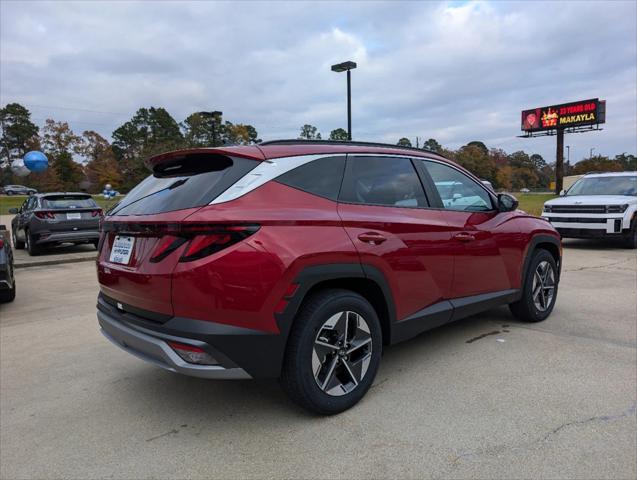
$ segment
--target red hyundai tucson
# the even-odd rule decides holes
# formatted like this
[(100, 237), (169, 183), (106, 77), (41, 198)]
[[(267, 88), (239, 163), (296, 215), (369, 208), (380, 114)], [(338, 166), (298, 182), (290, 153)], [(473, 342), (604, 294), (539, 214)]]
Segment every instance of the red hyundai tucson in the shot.
[(517, 200), (508, 194), (496, 194), (468, 171), (432, 152), (386, 145), (349, 142), (274, 141), (254, 146), (191, 149), (161, 154), (146, 162), (153, 172), (108, 213), (103, 222), (97, 265), (100, 288), (97, 314), (103, 334), (116, 345), (145, 360), (173, 372), (214, 379), (280, 378), (284, 389), (296, 403), (318, 414), (336, 414), (356, 404), (370, 388), (378, 369), (383, 347), (411, 338), (424, 331), (506, 303), (519, 320), (534, 322), (546, 319), (555, 305), (561, 264), (561, 239), (549, 222), (517, 210)]

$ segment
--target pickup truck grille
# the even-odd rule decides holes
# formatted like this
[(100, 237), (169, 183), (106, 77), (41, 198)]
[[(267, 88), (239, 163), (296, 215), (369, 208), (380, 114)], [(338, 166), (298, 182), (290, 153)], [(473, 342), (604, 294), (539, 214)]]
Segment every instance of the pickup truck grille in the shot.
[(550, 222), (567, 223), (596, 223), (605, 224), (608, 220), (605, 218), (589, 218), (567, 217), (553, 217), (547, 216)]
[(581, 213), (602, 214), (606, 213), (606, 205), (570, 205), (558, 206), (556, 205), (551, 207), (551, 213)]

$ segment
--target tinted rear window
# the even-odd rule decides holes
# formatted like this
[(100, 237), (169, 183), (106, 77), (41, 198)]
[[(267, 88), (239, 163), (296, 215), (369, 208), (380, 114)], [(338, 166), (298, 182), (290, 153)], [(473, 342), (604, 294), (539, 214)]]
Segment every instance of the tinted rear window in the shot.
[(52, 196), (50, 197), (43, 197), (41, 201), (42, 208), (51, 210), (62, 209), (87, 208), (98, 208), (98, 206), (94, 200), (89, 196)]
[(284, 174), (277, 178), (279, 182), (298, 189), (323, 197), (333, 200), (337, 199), (341, 185), (345, 166), (345, 157), (328, 157), (321, 158), (300, 166)]
[(156, 167), (155, 172), (140, 183), (111, 211), (108, 215), (138, 215), (153, 214), (203, 206), (208, 204), (251, 170), (260, 162), (241, 158), (232, 158), (220, 155), (195, 154), (181, 157)]

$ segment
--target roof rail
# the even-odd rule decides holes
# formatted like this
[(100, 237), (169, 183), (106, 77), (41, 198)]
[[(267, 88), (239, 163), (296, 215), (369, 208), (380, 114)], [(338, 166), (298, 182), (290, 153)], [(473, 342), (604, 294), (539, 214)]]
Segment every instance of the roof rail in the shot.
[(349, 141), (331, 140), (314, 140), (292, 139), (282, 139), (278, 140), (266, 141), (258, 144), (259, 146), (276, 145), (308, 144), (331, 145), (353, 145), (358, 146), (381, 147), (399, 149), (403, 149), (439, 154), (438, 152), (425, 148), (420, 148), (398, 145), (376, 142)]

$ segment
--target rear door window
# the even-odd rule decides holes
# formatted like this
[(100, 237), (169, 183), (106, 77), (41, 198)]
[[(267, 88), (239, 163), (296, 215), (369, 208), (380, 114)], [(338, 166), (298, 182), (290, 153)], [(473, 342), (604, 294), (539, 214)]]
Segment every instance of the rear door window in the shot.
[(258, 165), (258, 161), (240, 158), (232, 158), (220, 155), (194, 154), (181, 157), (156, 167), (154, 173), (140, 183), (115, 207), (110, 211), (108, 215), (139, 215), (154, 214), (177, 210), (204, 206), (208, 204), (251, 170)]
[(337, 200), (342, 181), (345, 164), (345, 156), (327, 157), (318, 159), (300, 166), (278, 177), (276, 181), (297, 189), (333, 200)]
[(355, 156), (348, 156), (347, 167), (342, 190), (339, 199), (344, 202), (362, 204), (398, 207), (424, 207), (428, 205), (422, 185), (410, 159), (393, 157)]

